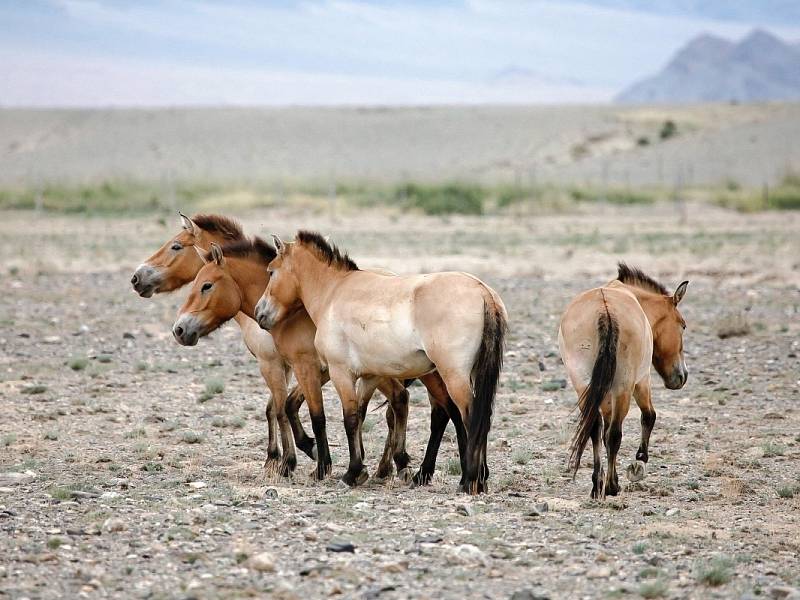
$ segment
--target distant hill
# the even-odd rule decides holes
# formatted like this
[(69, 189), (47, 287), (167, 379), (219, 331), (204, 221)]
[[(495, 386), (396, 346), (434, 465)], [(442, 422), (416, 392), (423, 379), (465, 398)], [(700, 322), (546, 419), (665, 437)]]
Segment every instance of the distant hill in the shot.
[(616, 101), (622, 103), (636, 103), (749, 102), (776, 100), (800, 100), (800, 44), (785, 42), (763, 30), (755, 30), (738, 43), (707, 34), (694, 39), (678, 52), (659, 74), (636, 83), (618, 95)]

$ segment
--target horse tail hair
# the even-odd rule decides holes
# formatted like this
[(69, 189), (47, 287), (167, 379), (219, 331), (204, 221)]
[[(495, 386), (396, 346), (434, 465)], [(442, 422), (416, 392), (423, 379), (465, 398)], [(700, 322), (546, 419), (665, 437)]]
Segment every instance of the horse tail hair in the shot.
[(470, 407), (467, 452), (469, 472), (468, 481), (475, 481), (479, 480), (478, 473), (482, 473), (486, 447), (491, 424), (495, 396), (503, 363), (503, 356), (507, 326), (505, 313), (495, 300), (491, 298), (491, 304), (484, 299), (484, 321), (482, 337), (473, 367), (473, 401)]
[(589, 385), (580, 396), (579, 401), (580, 415), (577, 429), (571, 444), (570, 465), (573, 471), (573, 476), (577, 472), (583, 452), (598, 422), (601, 418), (600, 407), (604, 399), (610, 391), (615, 377), (617, 360), (616, 355), (619, 335), (618, 322), (611, 316), (607, 306), (605, 312), (599, 316), (597, 325), (599, 348), (592, 372)]

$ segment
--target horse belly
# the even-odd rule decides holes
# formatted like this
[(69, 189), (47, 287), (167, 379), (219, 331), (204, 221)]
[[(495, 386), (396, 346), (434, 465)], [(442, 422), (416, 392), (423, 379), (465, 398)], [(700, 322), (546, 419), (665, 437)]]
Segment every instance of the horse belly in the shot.
[(409, 320), (405, 319), (387, 320), (376, 319), (369, 322), (359, 323), (349, 327), (346, 336), (348, 351), (348, 362), (352, 371), (361, 375), (374, 375), (398, 378), (419, 376), (432, 370), (434, 366), (422, 348), (419, 338)]

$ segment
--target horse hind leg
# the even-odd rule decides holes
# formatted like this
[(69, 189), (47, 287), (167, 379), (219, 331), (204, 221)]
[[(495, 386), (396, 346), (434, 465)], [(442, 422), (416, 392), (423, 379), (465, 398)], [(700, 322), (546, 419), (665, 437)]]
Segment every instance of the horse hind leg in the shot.
[(596, 422), (593, 430), (591, 436), (593, 452), (593, 466), (592, 481), (593, 485), (591, 495), (591, 499), (602, 499), (605, 495), (605, 473), (603, 469), (601, 451), (602, 447), (603, 425), (602, 415)]
[(616, 461), (622, 439), (622, 424), (628, 412), (630, 404), (630, 392), (624, 392), (614, 396), (612, 402), (610, 422), (606, 428), (605, 438), (608, 460), (608, 467), (606, 476), (605, 493), (609, 496), (616, 496), (620, 490), (616, 465)]
[(626, 470), (626, 475), (630, 482), (634, 482), (641, 481), (646, 475), (646, 469), (649, 458), (649, 441), (656, 419), (656, 412), (652, 404), (649, 374), (645, 379), (639, 382), (635, 385), (633, 394), (636, 402), (641, 412), (641, 442), (636, 454), (636, 461), (630, 464)]

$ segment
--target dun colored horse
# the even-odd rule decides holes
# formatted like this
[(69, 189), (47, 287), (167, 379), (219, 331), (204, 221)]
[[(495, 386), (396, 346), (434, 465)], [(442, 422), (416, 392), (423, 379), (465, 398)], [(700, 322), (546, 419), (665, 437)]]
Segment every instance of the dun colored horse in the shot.
[(351, 259), (316, 233), (300, 230), (294, 243), (285, 244), (275, 237), (278, 255), (269, 265), (270, 281), (256, 311), (257, 322), (267, 330), (275, 330), (295, 311), (304, 306), (317, 328), (315, 342), (341, 400), (350, 453), (350, 463), (344, 481), (354, 482), (363, 476), (363, 448), (360, 438), (360, 407), (367, 402), (381, 377), (425, 379), (437, 370), (467, 427), (467, 446), (463, 489), (471, 493), (484, 492), (487, 478), (486, 451), (495, 394), (502, 363), (507, 317), (505, 308), (498, 294), (483, 282), (468, 274), (452, 272), (410, 276), (391, 276), (359, 269)]
[[(195, 345), (198, 339), (212, 332), (240, 311), (252, 318), (256, 304), (267, 286), (269, 278), (267, 266), (275, 256), (275, 250), (260, 238), (241, 240), (221, 247), (212, 243), (210, 254), (203, 258), (207, 263), (197, 274), (191, 291), (179, 313), (172, 331), (180, 344)], [(315, 327), (304, 309), (295, 311), (270, 332), (282, 355), (290, 357), (302, 391), (308, 401), (318, 448), (318, 477), (324, 476), (331, 468), (322, 410), (321, 386), (327, 379), (327, 372), (321, 368), (314, 343)], [(405, 450), (405, 435), (408, 405), (408, 392), (397, 379), (383, 378), (369, 390), (368, 400), (376, 386), (389, 400), (391, 410), (387, 410), (387, 423), (390, 431), (377, 475), (382, 478), (392, 473), (392, 459), (401, 477), (407, 478), (409, 458)], [(436, 388), (435, 381), (428, 388), (438, 415), (444, 414), (444, 422), (441, 426), (442, 432), (448, 421), (448, 397), (443, 388)], [(433, 445), (430, 441), (426, 456), (432, 472), (441, 432)], [(361, 484), (367, 477), (366, 470), (359, 478), (344, 481), (351, 485)], [(425, 483), (431, 478), (424, 471), (422, 476), (418, 473), (415, 480)], [(275, 408), (280, 423), (283, 408), (277, 398)], [(359, 418), (363, 420), (368, 404), (364, 402), (359, 411)]]
[[(197, 273), (204, 264), (195, 249), (208, 249), (212, 243), (222, 244), (244, 239), (241, 227), (236, 221), (222, 216), (198, 214), (191, 219), (180, 213), (182, 229), (136, 269), (131, 279), (135, 291), (144, 298), (149, 298), (156, 293), (166, 293), (174, 291), (193, 281)], [(268, 428), (268, 451), (265, 468), (269, 470), (278, 470), (287, 475), (288, 465), (282, 463), (276, 436), (277, 422), (273, 398), (287, 398), (287, 367), (284, 360), (278, 352), (271, 336), (262, 329), (252, 319), (239, 312), (234, 318), (241, 330), (244, 343), (253, 356), (257, 359), (260, 371), (271, 394), (266, 409)], [(297, 415), (299, 404), (288, 403), (287, 411), (298, 447), (311, 457), (315, 455), (314, 440), (307, 435)]]
[[(637, 462), (628, 467), (629, 479), (636, 481), (644, 478), (648, 456), (649, 439), (657, 416), (651, 401), (650, 366), (651, 362), (668, 389), (679, 389), (685, 385), (688, 376), (683, 353), (683, 335), (686, 325), (678, 309), (689, 282), (683, 281), (671, 295), (663, 286), (639, 270), (620, 262), (617, 279), (602, 287), (583, 292), (572, 301), (562, 317), (559, 329), (560, 354), (579, 398), (580, 416), (578, 427), (572, 443), (571, 464), (576, 472), (583, 452), (590, 437), (593, 444), (592, 498), (600, 498), (620, 492), (615, 460), (622, 440), (622, 424), (628, 412), (632, 395), (641, 411), (641, 443), (636, 455)], [(607, 451), (608, 471), (604, 477), (600, 454), (601, 434)]]

